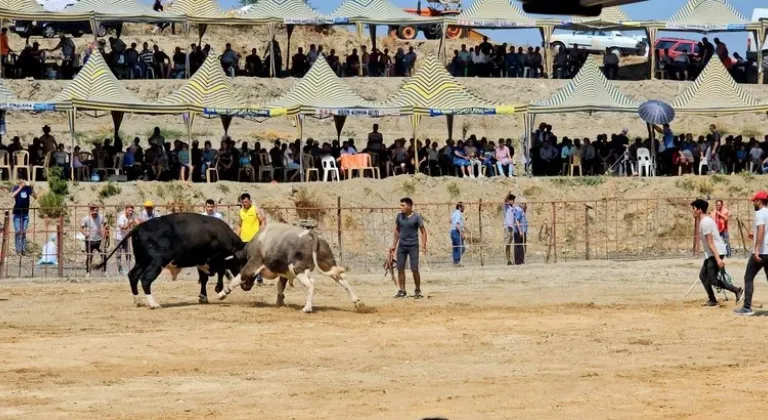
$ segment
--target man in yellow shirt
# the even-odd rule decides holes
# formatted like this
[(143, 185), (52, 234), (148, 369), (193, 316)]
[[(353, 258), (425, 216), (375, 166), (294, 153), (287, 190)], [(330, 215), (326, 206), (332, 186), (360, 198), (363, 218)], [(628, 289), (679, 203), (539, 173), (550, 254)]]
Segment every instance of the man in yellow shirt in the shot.
[[(265, 225), (266, 221), (262, 212), (253, 205), (250, 195), (247, 193), (243, 193), (240, 197), (242, 207), (241, 208), (238, 215), (239, 220), (235, 226), (235, 231), (240, 237), (242, 241), (248, 243), (256, 236), (261, 227)], [(260, 275), (257, 278), (257, 284), (259, 285), (263, 284), (263, 280)]]

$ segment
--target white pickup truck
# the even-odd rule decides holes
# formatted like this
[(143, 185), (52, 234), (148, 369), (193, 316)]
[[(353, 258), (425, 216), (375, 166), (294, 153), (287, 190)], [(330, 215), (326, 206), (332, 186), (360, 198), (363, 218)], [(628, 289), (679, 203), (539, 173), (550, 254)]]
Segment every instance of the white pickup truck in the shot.
[(557, 51), (563, 48), (571, 49), (575, 45), (580, 49), (584, 49), (596, 52), (603, 52), (607, 49), (618, 56), (637, 55), (645, 56), (648, 52), (647, 43), (644, 39), (626, 35), (619, 31), (595, 30), (587, 30), (585, 31), (559, 31), (553, 34), (551, 41), (551, 47)]

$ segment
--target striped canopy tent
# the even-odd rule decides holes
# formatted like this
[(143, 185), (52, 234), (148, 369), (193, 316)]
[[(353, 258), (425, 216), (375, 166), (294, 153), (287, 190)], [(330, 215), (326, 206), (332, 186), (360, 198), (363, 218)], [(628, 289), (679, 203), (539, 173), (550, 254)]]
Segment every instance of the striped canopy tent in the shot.
[[(137, 22), (141, 23), (146, 22), (175, 22), (179, 23), (187, 21), (184, 15), (176, 13), (156, 12), (148, 5), (143, 3), (139, 0), (80, 0), (68, 9), (66, 13), (87, 13), (91, 15), (90, 21), (94, 37), (96, 37), (98, 26), (100, 22)], [(118, 28), (117, 37), (119, 38), (121, 34), (122, 24)]]
[(286, 69), (290, 69), (290, 48), (291, 36), (295, 25), (334, 25), (334, 18), (318, 13), (302, 0), (259, 0), (244, 13), (239, 16), (244, 24), (259, 24), (268, 25), (269, 31), (269, 36), (272, 40), (269, 45), (270, 69), (270, 74), (275, 76), (275, 65), (271, 57), (275, 57), (274, 48), (275, 27), (279, 24), (285, 24), (287, 32), (286, 61)]
[(317, 118), (333, 117), (339, 140), (347, 116), (362, 116), (377, 117), (407, 115), (411, 113), (411, 108), (406, 105), (378, 105), (361, 97), (341, 79), (334, 72), (327, 63), (324, 55), (319, 55), (315, 62), (305, 76), (298, 81), (288, 92), (269, 102), (264, 106), (274, 109), (285, 110), (288, 115), (293, 115), (296, 119), (299, 137), (303, 141), (303, 124), (305, 115)]
[(4, 83), (0, 79), (0, 111), (22, 111), (33, 112), (56, 111), (67, 111), (71, 109), (71, 103), (67, 101), (29, 101), (20, 99), (10, 91)]
[[(671, 17), (664, 21), (649, 23), (649, 41), (651, 46), (655, 45), (658, 30), (662, 30), (678, 32), (713, 33), (722, 32), (751, 32), (759, 44), (763, 42), (765, 35), (765, 28), (758, 22), (750, 22), (730, 4), (725, 0), (688, 0), (686, 4)], [(651, 76), (654, 76), (655, 60), (654, 55), (650, 53), (651, 69)], [(757, 45), (758, 62), (762, 61), (761, 45)], [(758, 80), (762, 83), (762, 68), (760, 65)]]
[(637, 113), (641, 101), (623, 94), (605, 77), (595, 57), (590, 55), (576, 76), (563, 88), (559, 90), (551, 97), (545, 100), (533, 101), (529, 104), (525, 121), (525, 137), (527, 145), (535, 123), (535, 116), (539, 114), (582, 112), (614, 112)]
[(454, 115), (468, 115), (472, 114), (481, 115), (511, 114), (525, 110), (525, 106), (506, 106), (480, 97), (470, 91), (449, 74), (433, 55), (428, 55), (412, 77), (406, 80), (395, 94), (384, 102), (383, 106), (390, 106), (409, 107), (413, 109), (411, 120), (414, 140), (416, 138), (420, 121), (423, 116), (447, 116), (449, 138), (452, 138)]
[(211, 117), (219, 116), (226, 134), (230, 126), (233, 116), (250, 117), (271, 117), (286, 114), (285, 110), (248, 106), (246, 101), (232, 84), (230, 79), (226, 76), (216, 55), (211, 53), (202, 65), (184, 85), (170, 95), (158, 101), (156, 105), (185, 108), (187, 112), (184, 120), (187, 127), (188, 134), (190, 134), (195, 115), (200, 114)]
[(372, 48), (376, 48), (376, 31), (377, 25), (400, 26), (430, 25), (438, 25), (442, 26), (443, 20), (438, 17), (433, 17), (421, 16), (406, 12), (401, 8), (394, 5), (387, 0), (344, 0), (330, 16), (333, 18), (335, 24), (353, 24), (357, 25), (358, 33), (362, 34), (362, 25), (368, 25), (372, 42)]
[(644, 29), (642, 21), (633, 21), (625, 11), (620, 6), (604, 7), (601, 13), (596, 17), (575, 16), (561, 25), (557, 25), (557, 29), (582, 30), (598, 29), (609, 30), (639, 30)]
[(34, 0), (0, 0), (0, 21), (5, 19), (24, 20), (59, 21), (89, 21), (91, 17), (91, 13), (83, 12), (74, 13), (69, 11), (57, 13), (47, 11), (38, 3)]
[(678, 114), (682, 113), (717, 116), (750, 112), (768, 112), (768, 103), (761, 103), (753, 97), (738, 84), (734, 80), (717, 56), (713, 56), (694, 82), (673, 100), (670, 104)]
[(74, 133), (75, 119), (77, 111), (93, 111), (96, 116), (109, 112), (113, 119), (115, 137), (119, 131), (125, 113), (168, 114), (180, 114), (187, 111), (187, 107), (173, 104), (152, 104), (141, 100), (123, 86), (115, 77), (98, 51), (94, 51), (89, 57), (88, 61), (72, 80), (65, 87), (62, 91), (53, 98), (53, 102), (67, 102), (72, 104), (72, 108), (68, 113), (74, 143)]
[[(444, 49), (445, 43), (446, 32), (456, 33), (456, 28), (464, 27), (494, 29), (539, 28), (545, 45), (549, 45), (553, 30), (558, 21), (549, 19), (539, 20), (531, 17), (521, 10), (517, 0), (474, 0), (471, 6), (465, 9), (457, 15), (444, 17), (444, 23), (448, 29), (443, 32), (443, 39), (439, 53), (443, 59), (447, 58)], [(545, 60), (547, 67), (547, 72), (551, 74), (551, 60), (549, 48), (544, 48)]]
[(188, 24), (197, 24), (199, 41), (201, 40), (207, 29), (207, 24), (222, 25), (241, 25), (244, 23), (238, 20), (236, 13), (222, 10), (216, 0), (175, 0), (169, 6), (165, 7), (165, 12), (175, 13), (185, 16)]

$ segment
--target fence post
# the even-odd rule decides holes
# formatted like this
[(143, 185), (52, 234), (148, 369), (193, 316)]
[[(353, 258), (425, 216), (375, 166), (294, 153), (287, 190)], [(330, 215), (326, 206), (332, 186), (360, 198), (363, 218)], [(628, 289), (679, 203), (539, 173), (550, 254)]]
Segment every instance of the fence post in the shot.
[(57, 225), (57, 251), (58, 273), (58, 277), (63, 279), (64, 275), (64, 245), (63, 240), (64, 236), (63, 232), (64, 228), (64, 219), (63, 215), (59, 217)]
[(556, 203), (552, 201), (552, 240), (554, 256), (554, 262), (557, 263), (557, 231), (556, 208)]
[(482, 197), (479, 201), (478, 210), (478, 215), (479, 237), (479, 242), (480, 260), (481, 266), (484, 266), (484, 248), (483, 233), (482, 214), (483, 202)]
[(588, 211), (593, 208), (585, 203), (585, 254), (586, 260), (590, 260), (590, 245), (589, 228), (589, 224), (590, 226)]
[(340, 264), (343, 268), (344, 264), (344, 249), (343, 244), (342, 229), (341, 208), (342, 200), (340, 196), (337, 196), (337, 233), (338, 241), (340, 252)]
[(9, 211), (5, 211), (4, 215), (3, 224), (2, 241), (2, 245), (0, 248), (0, 278), (5, 278), (6, 270), (6, 259), (8, 252), (8, 246), (10, 223)]

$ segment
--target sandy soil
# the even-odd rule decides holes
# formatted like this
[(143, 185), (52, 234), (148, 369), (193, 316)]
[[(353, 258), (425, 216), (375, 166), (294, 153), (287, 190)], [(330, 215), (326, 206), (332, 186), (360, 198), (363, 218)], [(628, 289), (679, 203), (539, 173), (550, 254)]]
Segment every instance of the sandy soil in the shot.
[[(763, 418), (767, 394), (762, 382), (768, 372), (768, 329), (762, 317), (743, 319), (732, 316), (733, 299), (714, 309), (699, 307), (705, 296), (698, 286), (685, 302), (682, 298), (697, 273), (698, 259), (614, 264), (601, 262), (527, 266), (523, 268), (426, 272), (424, 301), (392, 300), (392, 283), (374, 276), (353, 278), (353, 287), (373, 313), (356, 313), (343, 291), (326, 278), (319, 281), (314, 314), (301, 314), (304, 290), (288, 289), (286, 308), (274, 308), (274, 287), (255, 288), (251, 293), (234, 292), (225, 303), (196, 304), (196, 283), (156, 281), (155, 296), (165, 308), (153, 311), (133, 307), (126, 283), (5, 283), (0, 289), (0, 351), (7, 356), (0, 369), (0, 417), (36, 419), (65, 418), (149, 418), (178, 419), (207, 418), (334, 419), (343, 417), (363, 419), (394, 419), (441, 415), (451, 419), (472, 418), (721, 418), (723, 414), (744, 419)], [(737, 285), (744, 266), (740, 260), (728, 265)], [(765, 283), (759, 278), (755, 297), (765, 299)]]

